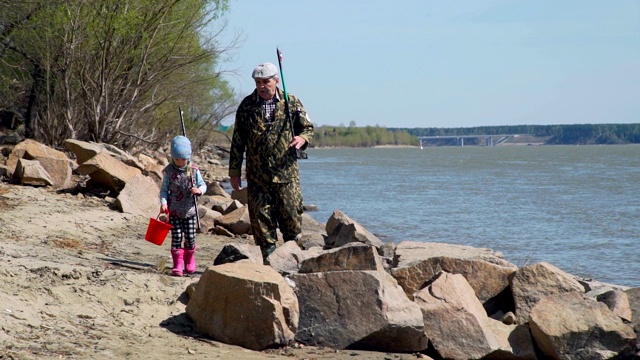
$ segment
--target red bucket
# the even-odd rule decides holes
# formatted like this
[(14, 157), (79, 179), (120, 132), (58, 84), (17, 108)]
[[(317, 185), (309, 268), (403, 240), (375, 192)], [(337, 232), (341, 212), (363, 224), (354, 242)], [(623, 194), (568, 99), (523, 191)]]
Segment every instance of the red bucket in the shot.
[(168, 222), (164, 222), (159, 220), (158, 219), (160, 215), (155, 219), (150, 217), (148, 228), (144, 239), (157, 245), (162, 245), (168, 233), (172, 227)]

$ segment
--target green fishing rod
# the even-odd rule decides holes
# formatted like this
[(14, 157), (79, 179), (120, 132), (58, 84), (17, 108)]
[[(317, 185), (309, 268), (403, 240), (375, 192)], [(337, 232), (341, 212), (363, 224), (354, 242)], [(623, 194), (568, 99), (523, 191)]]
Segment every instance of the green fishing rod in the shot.
[[(294, 125), (290, 110), (289, 97), (286, 88), (284, 76), (282, 66), (282, 61), (283, 57), (281, 51), (277, 47), (277, 53), (280, 76), (282, 82), (282, 86), (285, 97), (285, 112), (290, 125), (292, 134), (292, 138), (296, 136), (294, 128)], [(307, 154), (303, 150), (295, 148), (296, 152), (296, 159), (307, 159)]]

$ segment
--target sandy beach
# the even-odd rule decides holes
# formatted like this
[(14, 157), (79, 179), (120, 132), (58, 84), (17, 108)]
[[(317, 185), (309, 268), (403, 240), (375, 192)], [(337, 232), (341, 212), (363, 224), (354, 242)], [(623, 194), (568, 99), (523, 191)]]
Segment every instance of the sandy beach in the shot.
[(389, 354), (373, 352), (329, 349), (292, 344), (288, 347), (257, 352), (215, 341), (198, 334), (184, 311), (188, 298), (185, 291), (189, 284), (196, 282), (225, 244), (251, 240), (204, 234), (198, 234), (197, 272), (191, 276), (179, 278), (170, 276), (169, 240), (160, 247), (143, 239), (150, 219), (118, 212), (108, 200), (79, 194), (59, 193), (51, 189), (0, 183), (0, 280), (4, 287), (0, 295), (1, 307), (0, 359), (155, 359), (159, 358), (198, 359), (416, 359), (417, 354)]

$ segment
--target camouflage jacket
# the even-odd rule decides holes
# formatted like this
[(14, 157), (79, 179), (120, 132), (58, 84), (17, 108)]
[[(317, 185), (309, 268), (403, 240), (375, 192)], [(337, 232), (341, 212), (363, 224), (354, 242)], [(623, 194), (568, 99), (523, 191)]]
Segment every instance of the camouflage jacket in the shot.
[[(297, 179), (299, 175), (296, 154), (289, 146), (292, 139), (291, 126), (285, 114), (284, 92), (278, 88), (278, 98), (271, 123), (267, 120), (265, 112), (256, 91), (244, 98), (237, 109), (230, 153), (229, 168), (229, 177), (241, 176), (243, 157), (246, 153), (246, 178), (249, 182), (272, 183), (286, 183)], [(306, 140), (305, 149), (314, 134), (314, 128), (302, 104), (298, 98), (289, 93), (289, 100), (291, 113), (296, 135), (300, 136)]]

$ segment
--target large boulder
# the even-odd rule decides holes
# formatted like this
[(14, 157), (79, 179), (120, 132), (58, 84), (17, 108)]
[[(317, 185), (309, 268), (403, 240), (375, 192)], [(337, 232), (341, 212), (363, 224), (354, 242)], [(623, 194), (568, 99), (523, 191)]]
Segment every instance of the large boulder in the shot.
[(490, 318), (487, 325), (498, 342), (499, 347), (486, 357), (486, 359), (501, 360), (537, 360), (536, 350), (534, 344), (534, 342), (527, 324), (517, 325), (509, 325), (497, 320)]
[(117, 159), (130, 166), (136, 168), (141, 171), (141, 172), (145, 170), (145, 166), (139, 161), (139, 159), (133, 156), (127, 152), (111, 144), (104, 143), (99, 144), (112, 156)]
[(510, 284), (514, 300), (516, 313), (516, 320), (518, 324), (526, 323), (529, 319), (529, 314), (532, 308), (542, 299), (551, 295), (575, 291), (583, 293), (585, 289), (573, 275), (565, 272), (553, 265), (545, 262), (541, 262), (520, 268), (514, 273), (510, 279)]
[(104, 147), (96, 143), (82, 141), (74, 139), (66, 139), (64, 142), (65, 147), (70, 151), (76, 156), (76, 161), (78, 165), (82, 164), (104, 150)]
[(194, 322), (197, 330), (218, 341), (255, 350), (261, 350), (271, 347), (286, 345), (293, 340), (298, 327), (299, 315), (298, 301), (293, 290), (283, 277), (270, 267), (250, 262), (241, 262), (209, 267), (202, 275), (186, 307), (186, 313)]
[(382, 241), (377, 237), (368, 231), (361, 225), (347, 216), (339, 210), (335, 210), (326, 224), (326, 231), (327, 237), (325, 240), (325, 248), (329, 249), (339, 247), (351, 242), (358, 242), (375, 246), (378, 248), (383, 245)]
[(249, 233), (251, 228), (249, 212), (247, 206), (242, 207), (221, 216), (215, 219), (215, 225), (220, 226), (228, 230), (233, 234), (237, 235), (241, 235)]
[(325, 230), (325, 224), (320, 223), (308, 214), (303, 212), (302, 217), (302, 233), (300, 238), (297, 242), (299, 246), (303, 249), (307, 250), (316, 247), (323, 248), (325, 244), (326, 231)]
[(116, 200), (116, 205), (121, 212), (148, 217), (156, 217), (159, 213), (160, 208), (159, 193), (160, 191), (155, 181), (149, 177), (141, 174), (138, 174), (130, 179), (119, 194)]
[[(394, 268), (390, 271), (411, 299), (414, 293), (422, 288), (430, 279), (441, 271), (463, 275), (474, 290), (476, 295), (486, 308), (499, 307), (489, 304), (492, 299), (503, 297), (510, 299), (509, 284), (509, 275), (517, 270), (517, 266), (504, 260), (489, 249), (450, 244), (427, 242), (404, 241), (395, 246)], [(503, 296), (506, 292), (509, 296)]]
[(299, 271), (299, 264), (301, 259), (305, 259), (306, 254), (298, 245), (295, 241), (288, 241), (277, 247), (266, 259), (266, 263), (282, 274), (287, 274)]
[(104, 143), (98, 143), (82, 141), (74, 139), (66, 139), (64, 143), (65, 147), (75, 155), (77, 163), (80, 165), (100, 153), (104, 153), (128, 165), (145, 172), (146, 165), (144, 156), (136, 158), (125, 151), (110, 144)]
[(299, 273), (305, 273), (352, 270), (370, 270), (385, 271), (382, 261), (374, 246), (361, 243), (348, 243), (341, 247), (325, 251), (313, 257), (311, 257), (300, 262)]
[[(201, 226), (206, 229), (207, 232), (214, 232), (212, 231), (215, 227), (215, 219), (221, 216), (222, 214), (216, 211), (207, 208), (206, 211), (202, 211), (203, 207), (204, 206), (199, 206), (201, 219)], [(229, 235), (233, 236), (233, 234)]]
[(220, 185), (218, 181), (213, 181), (208, 183), (207, 184), (207, 190), (205, 194), (206, 195), (215, 195), (220, 196), (227, 199), (231, 199), (231, 195), (224, 190)]
[(619, 317), (612, 313), (605, 304), (588, 299), (580, 292), (566, 292), (548, 296), (537, 302), (530, 312), (529, 324), (533, 336), (538, 346), (548, 359), (609, 359), (622, 352), (631, 346), (636, 337), (632, 328), (624, 324)]
[(635, 288), (631, 288), (625, 290), (631, 310), (632, 314), (632, 318), (630, 324), (635, 330), (639, 335), (638, 344), (640, 347), (640, 286)]
[(238, 190), (232, 190), (231, 193), (231, 197), (233, 200), (237, 200), (241, 202), (242, 204), (247, 205), (248, 203), (248, 189), (249, 188), (245, 187)]
[(41, 165), (39, 161), (33, 160), (19, 159), (13, 175), (13, 179), (23, 185), (42, 186), (48, 186), (53, 185), (53, 181), (46, 170)]
[(435, 350), (444, 358), (451, 359), (483, 358), (492, 359), (520, 359), (535, 360), (536, 356), (532, 338), (527, 325), (508, 325), (488, 317), (485, 312), (483, 305), (476, 296), (473, 289), (461, 274), (451, 274), (443, 272), (435, 277), (431, 283), (415, 294), (415, 301), (422, 310), (426, 333)]
[(414, 301), (419, 305), (422, 312), (426, 334), (434, 347), (443, 358), (450, 359), (482, 358), (499, 348), (499, 344), (487, 325), (489, 320), (480, 301), (476, 297), (473, 289), (462, 275), (440, 272), (431, 284), (414, 294)]
[(74, 139), (66, 139), (64, 143), (65, 147), (75, 155), (77, 164), (81, 165), (99, 154), (107, 155), (127, 165), (140, 170), (143, 174), (152, 178), (155, 182), (160, 183), (163, 175), (162, 172), (164, 165), (159, 164), (158, 160), (144, 154), (138, 154), (136, 158), (125, 151), (110, 144), (81, 141)]
[(79, 165), (77, 170), (80, 174), (89, 176), (95, 182), (117, 192), (121, 191), (129, 180), (135, 176), (142, 173), (138, 168), (132, 167), (111, 156), (105, 151), (103, 151)]
[(152, 178), (155, 182), (161, 183), (163, 176), (163, 170), (165, 166), (159, 163), (158, 160), (148, 155), (141, 153), (137, 155), (138, 162), (144, 167), (143, 173), (148, 176)]
[(295, 274), (290, 275), (300, 302), (300, 324), (296, 339), (304, 344), (322, 346), (338, 349), (351, 348), (361, 348), (373, 350), (393, 352), (412, 352), (426, 350), (427, 344), (421, 313), (418, 305), (410, 301), (396, 282), (388, 273), (380, 271), (334, 271), (323, 273)]
[[(211, 208), (215, 211), (217, 211), (224, 215), (228, 214), (236, 210), (245, 206), (237, 200), (229, 200), (231, 201), (218, 202), (214, 203), (214, 204)], [(210, 200), (211, 199), (216, 199), (216, 195), (208, 195)]]
[(627, 294), (621, 290), (611, 290), (601, 294), (596, 297), (596, 300), (603, 303), (616, 315), (626, 322), (632, 322), (632, 311)]
[(31, 139), (28, 139), (21, 142), (14, 147), (7, 160), (6, 165), (12, 173), (15, 171), (19, 159), (34, 160), (38, 161), (41, 167), (45, 170), (52, 182), (53, 187), (59, 189), (65, 189), (71, 187), (71, 177), (72, 173), (71, 162), (65, 153), (54, 149)]

